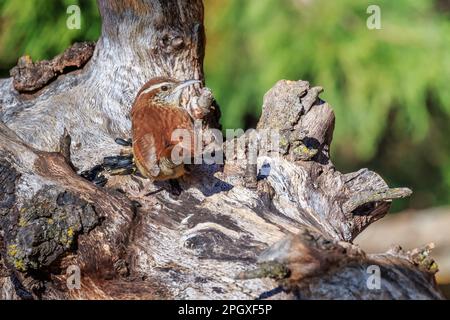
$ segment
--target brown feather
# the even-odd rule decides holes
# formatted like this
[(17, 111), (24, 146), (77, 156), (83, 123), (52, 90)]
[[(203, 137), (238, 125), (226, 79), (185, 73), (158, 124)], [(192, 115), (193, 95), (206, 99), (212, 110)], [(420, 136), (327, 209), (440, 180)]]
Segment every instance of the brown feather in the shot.
[[(136, 164), (142, 174), (147, 177), (159, 180), (163, 180), (173, 178), (172, 176), (166, 177), (160, 169), (160, 161), (162, 157), (167, 157), (167, 152), (181, 141), (177, 139), (172, 139), (172, 134), (175, 129), (187, 129), (191, 137), (190, 146), (191, 156), (194, 156), (194, 132), (192, 119), (187, 111), (181, 107), (156, 103), (152, 100), (153, 92), (139, 96), (142, 91), (159, 82), (171, 80), (166, 78), (157, 78), (150, 81), (142, 88), (132, 108), (131, 116), (132, 120), (133, 152)], [(178, 176), (182, 174), (180, 170), (173, 174)]]

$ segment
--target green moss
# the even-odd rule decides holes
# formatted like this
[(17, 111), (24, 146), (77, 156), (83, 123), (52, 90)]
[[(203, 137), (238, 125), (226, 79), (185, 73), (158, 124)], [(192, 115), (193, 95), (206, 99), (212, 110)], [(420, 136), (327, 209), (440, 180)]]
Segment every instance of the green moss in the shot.
[(260, 264), (259, 264), (257, 268), (252, 270), (248, 270), (244, 272), (241, 276), (241, 278), (245, 279), (264, 278), (268, 277), (276, 280), (280, 280), (285, 278), (290, 275), (290, 271), (287, 267), (280, 263), (276, 262), (265, 262)]
[(75, 233), (74, 227), (72, 226), (70, 227), (69, 227), (65, 233), (65, 234), (62, 235), (61, 239), (61, 243), (67, 248), (71, 247), (71, 245), (72, 245)]

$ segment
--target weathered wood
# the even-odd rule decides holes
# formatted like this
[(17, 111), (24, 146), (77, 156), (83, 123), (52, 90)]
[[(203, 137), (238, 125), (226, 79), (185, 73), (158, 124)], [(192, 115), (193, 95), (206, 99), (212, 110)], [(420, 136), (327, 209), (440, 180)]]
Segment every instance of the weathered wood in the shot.
[(410, 249), (421, 246), (425, 243), (432, 241), (437, 246), (433, 251), (433, 258), (435, 258), (439, 268), (439, 271), (436, 276), (439, 283), (447, 286), (450, 282), (450, 258), (447, 253), (450, 252), (450, 235), (447, 231), (450, 221), (450, 207), (440, 207), (421, 210), (409, 210), (391, 215), (372, 225), (355, 239), (355, 242), (363, 248), (366, 252), (373, 253), (385, 251), (394, 244), (400, 245), (404, 248)]
[[(136, 199), (132, 196), (144, 181), (138, 177), (105, 175), (108, 179), (105, 188), (94, 184), (76, 174), (102, 163), (102, 157), (118, 154), (121, 148), (113, 139), (129, 137), (129, 109), (140, 86), (155, 75), (168, 75), (179, 79), (203, 78), (202, 68), (204, 48), (203, 7), (201, 0), (138, 1), (98, 0), (103, 22), (102, 34), (91, 59), (82, 69), (59, 77), (31, 95), (16, 92), (12, 79), (0, 80), (0, 180), (0, 227), (1, 231), (0, 294), (2, 298), (130, 298), (222, 299), (283, 298), (419, 298), (428, 299), (443, 298), (434, 283), (434, 269), (428, 260), (423, 266), (412, 254), (399, 251), (378, 255), (367, 255), (351, 244), (352, 240), (370, 224), (387, 214), (393, 195), (363, 197), (359, 195), (379, 195), (389, 189), (380, 176), (366, 169), (343, 175), (334, 168), (329, 153), (334, 125), (334, 115), (330, 106), (318, 97), (323, 88), (310, 86), (307, 81), (280, 81), (265, 96), (262, 115), (257, 130), (269, 129), (280, 133), (280, 155), (276, 156), (258, 133), (248, 133), (225, 143), (224, 149), (235, 145), (236, 154), (228, 154), (225, 164), (193, 165), (191, 173), (180, 183), (183, 190), (180, 196), (173, 196), (164, 189), (144, 199)], [(217, 127), (219, 112), (208, 89), (197, 87), (186, 95), (184, 103), (194, 118), (202, 118), (204, 109), (215, 109), (204, 122), (206, 126)], [(382, 290), (369, 290), (366, 285), (366, 268), (374, 263), (382, 268)], [(69, 290), (66, 285), (66, 270), (71, 264), (81, 268), (81, 290)], [(248, 163), (249, 147), (246, 142), (255, 136), (260, 147), (256, 166)], [(259, 268), (264, 271), (252, 275), (272, 276), (276, 272), (276, 279), (238, 276)], [(155, 191), (167, 185), (160, 183), (154, 186)]]

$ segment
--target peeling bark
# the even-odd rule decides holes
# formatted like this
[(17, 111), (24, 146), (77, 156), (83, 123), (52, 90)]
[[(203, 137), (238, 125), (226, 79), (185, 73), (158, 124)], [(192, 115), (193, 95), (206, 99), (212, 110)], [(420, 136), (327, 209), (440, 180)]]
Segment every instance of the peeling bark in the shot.
[[(255, 298), (434, 299), (443, 298), (434, 281), (435, 264), (429, 256), (429, 248), (409, 253), (397, 250), (378, 255), (367, 255), (350, 242), (371, 223), (383, 217), (389, 209), (391, 199), (407, 195), (410, 191), (390, 189), (379, 175), (366, 169), (345, 175), (336, 170), (330, 158), (330, 147), (335, 121), (331, 107), (319, 98), (322, 87), (311, 87), (307, 81), (279, 81), (265, 96), (262, 115), (257, 128), (276, 130), (281, 134), (281, 156), (274, 156), (269, 146), (257, 138), (260, 149), (256, 166), (248, 164), (250, 132), (225, 143), (224, 147), (235, 146), (236, 153), (228, 156), (224, 165), (193, 165), (191, 173), (181, 181), (182, 194), (175, 196), (164, 190), (142, 199), (136, 199), (131, 195), (144, 183), (138, 176), (114, 176), (104, 173), (106, 179), (92, 183), (90, 175), (83, 171), (98, 167), (104, 157), (119, 154), (121, 147), (114, 142), (117, 137), (128, 138), (130, 133), (129, 111), (136, 92), (151, 76), (166, 75), (180, 79), (203, 78), (202, 66), (204, 53), (203, 5), (200, 0), (137, 1), (98, 0), (103, 22), (102, 34), (88, 63), (78, 71), (59, 76), (31, 95), (17, 92), (13, 79), (0, 80), (0, 246), (0, 296), (5, 299), (53, 298), (122, 299), (251, 299)], [(184, 97), (183, 104), (194, 118), (203, 118), (203, 110), (212, 108), (213, 112), (204, 121), (205, 127), (217, 127), (220, 112), (208, 89), (198, 86)], [(380, 265), (382, 281), (381, 290), (369, 290), (366, 285), (369, 265)], [(81, 290), (70, 290), (66, 285), (66, 270), (72, 264), (81, 269)], [(165, 183), (157, 183), (154, 190), (165, 187)]]

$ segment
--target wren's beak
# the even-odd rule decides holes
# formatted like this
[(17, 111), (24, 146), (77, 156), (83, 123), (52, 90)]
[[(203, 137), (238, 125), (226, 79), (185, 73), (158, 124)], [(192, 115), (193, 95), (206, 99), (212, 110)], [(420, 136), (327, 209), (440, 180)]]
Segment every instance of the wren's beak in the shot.
[(173, 103), (179, 104), (180, 102), (181, 97), (183, 89), (185, 89), (185, 88), (198, 83), (199, 83), (203, 82), (199, 80), (187, 80), (179, 83), (172, 91), (170, 98), (171, 99)]

